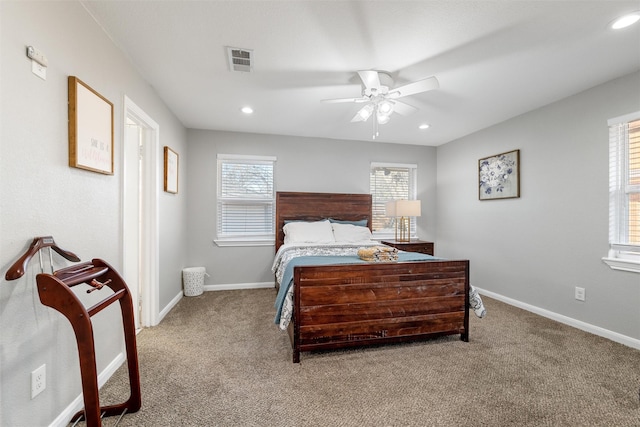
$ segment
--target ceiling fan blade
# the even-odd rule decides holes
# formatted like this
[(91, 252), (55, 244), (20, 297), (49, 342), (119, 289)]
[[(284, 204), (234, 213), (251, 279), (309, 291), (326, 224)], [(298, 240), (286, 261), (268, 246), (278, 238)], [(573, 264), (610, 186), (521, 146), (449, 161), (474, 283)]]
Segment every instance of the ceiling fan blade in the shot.
[(395, 101), (390, 101), (394, 103), (394, 112), (398, 113), (405, 116), (415, 113), (419, 109), (403, 102), (398, 101), (394, 100)]
[(357, 98), (347, 98), (327, 99), (321, 100), (321, 102), (328, 103), (344, 103), (348, 102), (361, 103), (369, 101), (369, 98), (364, 97), (361, 97)]
[(394, 99), (428, 91), (440, 88), (439, 87), (439, 83), (436, 77), (431, 77), (401, 86), (392, 90), (388, 93), (388, 97)]
[(365, 71), (358, 71), (358, 75), (359, 75), (366, 89), (379, 89), (381, 85), (378, 73), (377, 71), (367, 70)]

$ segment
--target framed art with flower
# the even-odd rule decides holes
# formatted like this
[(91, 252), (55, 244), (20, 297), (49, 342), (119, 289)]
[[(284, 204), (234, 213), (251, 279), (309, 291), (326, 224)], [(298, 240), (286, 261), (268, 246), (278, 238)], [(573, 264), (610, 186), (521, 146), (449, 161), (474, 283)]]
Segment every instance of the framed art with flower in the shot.
[(520, 149), (511, 151), (480, 159), (478, 164), (479, 176), (479, 200), (490, 200), (512, 198), (516, 198), (520, 197)]

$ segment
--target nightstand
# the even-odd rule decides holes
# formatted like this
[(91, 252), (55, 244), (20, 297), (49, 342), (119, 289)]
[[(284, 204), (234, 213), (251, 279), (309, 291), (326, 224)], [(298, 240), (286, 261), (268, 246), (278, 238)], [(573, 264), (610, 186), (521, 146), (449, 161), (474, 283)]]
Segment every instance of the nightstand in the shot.
[(393, 240), (382, 240), (381, 243), (404, 251), (413, 252), (417, 252), (426, 254), (434, 256), (434, 243), (418, 240), (412, 240), (408, 242), (404, 242)]

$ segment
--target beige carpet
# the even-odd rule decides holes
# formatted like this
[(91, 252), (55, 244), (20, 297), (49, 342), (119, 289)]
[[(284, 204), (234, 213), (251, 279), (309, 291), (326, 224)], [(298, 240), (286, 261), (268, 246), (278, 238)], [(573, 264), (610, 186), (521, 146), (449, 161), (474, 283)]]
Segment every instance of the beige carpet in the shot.
[[(363, 349), (302, 354), (300, 364), (293, 364), (288, 336), (273, 325), (275, 290), (256, 290), (208, 292), (201, 296), (183, 298), (158, 327), (143, 330), (138, 336), (143, 401), (141, 410), (122, 419), (120, 426), (640, 426), (640, 352), (484, 297), (489, 316), (483, 320), (471, 315), (469, 344), (461, 342), (458, 337), (448, 337), (436, 340)], [(101, 404), (123, 402), (128, 396), (126, 368), (122, 367), (101, 390)], [(115, 418), (104, 420), (104, 426), (113, 426)]]

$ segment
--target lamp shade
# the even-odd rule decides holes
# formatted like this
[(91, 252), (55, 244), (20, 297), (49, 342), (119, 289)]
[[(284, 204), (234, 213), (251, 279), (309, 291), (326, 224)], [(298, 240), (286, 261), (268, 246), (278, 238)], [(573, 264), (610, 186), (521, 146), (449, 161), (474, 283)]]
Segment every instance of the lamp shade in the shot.
[(386, 202), (385, 207), (385, 215), (389, 217), (417, 217), (421, 216), (421, 202), (418, 200), (394, 200)]
[(394, 200), (386, 202), (385, 207), (385, 215), (389, 217), (396, 217), (396, 202), (397, 201)]
[(421, 216), (421, 204), (419, 200), (397, 200), (395, 208), (395, 216), (406, 217), (417, 217)]

